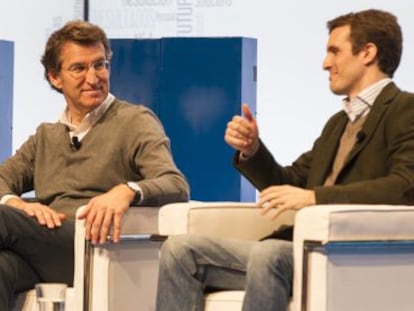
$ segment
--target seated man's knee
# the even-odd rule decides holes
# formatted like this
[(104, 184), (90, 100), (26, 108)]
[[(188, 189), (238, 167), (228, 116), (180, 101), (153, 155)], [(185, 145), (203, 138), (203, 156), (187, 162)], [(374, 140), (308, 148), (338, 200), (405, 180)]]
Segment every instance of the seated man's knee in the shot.
[(256, 271), (261, 270), (266, 271), (267, 274), (269, 270), (273, 271), (277, 269), (291, 270), (293, 263), (293, 252), (292, 243), (284, 241), (276, 240), (266, 240), (259, 243), (252, 247), (249, 257), (248, 266), (248, 271), (251, 269)]
[(196, 273), (197, 269), (197, 265), (194, 253), (203, 248), (204, 243), (204, 239), (201, 237), (190, 235), (180, 235), (178, 236), (173, 236), (167, 239), (163, 244), (161, 248), (160, 261), (160, 269), (174, 269), (180, 267), (179, 269), (183, 269), (191, 273)]
[(187, 236), (172, 236), (165, 240), (161, 247), (161, 258), (163, 258), (167, 256), (176, 256), (183, 252), (184, 251), (186, 242), (185, 243), (186, 237)]
[(15, 283), (16, 281), (17, 273), (17, 269), (15, 259), (15, 257), (11, 252), (7, 251), (3, 251), (0, 255), (0, 279), (7, 282), (11, 283)]
[(160, 258), (160, 265), (167, 265), (181, 264), (188, 261), (188, 259), (191, 255), (191, 240), (190, 236), (186, 235), (182, 235), (178, 236), (174, 236), (170, 237), (162, 244)]

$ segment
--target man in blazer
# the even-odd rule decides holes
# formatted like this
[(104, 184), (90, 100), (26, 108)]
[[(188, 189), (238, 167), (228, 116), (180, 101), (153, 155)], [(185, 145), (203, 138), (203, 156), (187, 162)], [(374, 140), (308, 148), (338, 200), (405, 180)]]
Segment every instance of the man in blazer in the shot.
[[(354, 136), (355, 143), (344, 163), (335, 181), (335, 185), (325, 187), (325, 182), (332, 169), (332, 164), (335, 159), (340, 141), (349, 120), (345, 112), (341, 111), (331, 117), (313, 146), (312, 150), (303, 154), (290, 167), (280, 167), (262, 142), (258, 141), (258, 148), (253, 157), (240, 161), (240, 151), (235, 154), (234, 165), (261, 191), (273, 185), (289, 184), (301, 188), (312, 189), (315, 196), (315, 201), (309, 203), (328, 204), (332, 203), (413, 204), (414, 198), (411, 193), (413, 185), (413, 167), (408, 164), (413, 164), (414, 142), (414, 112), (413, 108), (414, 96), (398, 89), (394, 83), (390, 82), (383, 89), (375, 100), (363, 126)], [(277, 203), (279, 209), (284, 207), (282, 197)]]
[[(398, 89), (392, 81), (393, 75), (399, 64), (402, 50), (402, 34), (396, 18), (390, 13), (377, 10), (368, 10), (340, 16), (328, 22), (329, 36), (323, 67), (329, 74), (329, 85), (333, 93), (345, 96), (343, 110), (330, 118), (311, 150), (303, 154), (289, 166), (284, 167), (278, 164), (260, 139), (256, 121), (247, 105), (242, 105), (243, 116), (236, 116), (228, 123), (225, 135), (225, 141), (237, 151), (234, 160), (235, 167), (255, 185), (260, 192), (257, 205), (263, 215), (274, 218), (286, 210), (296, 210), (316, 204), (351, 203), (414, 204), (414, 95)], [(293, 269), (293, 254), (290, 229), (273, 233), (273, 238), (256, 241), (242, 241), (192, 236), (180, 236), (168, 239), (161, 250), (157, 310), (202, 310), (204, 305), (204, 291), (208, 288), (233, 289), (245, 289), (243, 310), (286, 310), (292, 289)]]

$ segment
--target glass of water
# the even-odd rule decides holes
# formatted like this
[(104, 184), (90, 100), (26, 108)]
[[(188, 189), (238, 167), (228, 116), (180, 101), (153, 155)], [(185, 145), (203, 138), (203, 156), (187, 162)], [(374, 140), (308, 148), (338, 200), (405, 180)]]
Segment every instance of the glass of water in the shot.
[(39, 311), (65, 311), (65, 307), (66, 293), (67, 285), (62, 283), (39, 283), (35, 285), (36, 296), (39, 308)]

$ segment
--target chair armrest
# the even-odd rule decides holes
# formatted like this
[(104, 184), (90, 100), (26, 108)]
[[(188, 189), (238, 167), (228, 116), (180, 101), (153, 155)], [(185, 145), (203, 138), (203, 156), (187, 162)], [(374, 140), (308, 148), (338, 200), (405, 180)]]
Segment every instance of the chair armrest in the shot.
[(84, 300), (85, 262), (85, 253), (86, 255), (85, 246), (86, 248), (84, 220), (78, 220), (77, 217), (86, 206), (81, 206), (76, 213), (75, 229), (74, 246), (74, 278), (73, 285), (74, 289), (75, 305), (76, 311), (84, 311)]
[[(159, 207), (130, 207), (124, 215), (122, 219), (121, 228), (121, 235), (126, 236), (130, 235), (149, 234), (158, 234), (158, 219)], [(81, 211), (86, 208), (86, 206), (82, 206), (77, 210), (76, 215), (79, 215)], [(76, 221), (83, 225), (84, 222), (80, 220)]]
[(382, 242), (414, 240), (414, 206), (380, 205), (356, 204), (344, 204), (342, 205), (316, 205), (307, 207), (297, 212), (295, 219), (294, 238), (294, 302), (295, 310), (300, 310), (303, 302), (309, 297), (315, 302), (318, 296), (313, 291), (322, 291), (323, 286), (317, 286), (319, 289), (309, 289), (313, 292), (308, 292), (309, 280), (313, 275), (318, 275), (319, 279), (326, 279), (320, 271), (312, 271), (311, 261), (318, 263), (325, 254), (324, 248), (330, 244), (348, 242)]
[(272, 221), (260, 215), (254, 203), (228, 202), (193, 202), (173, 203), (165, 205), (160, 209), (159, 216), (159, 234), (169, 236), (183, 234), (199, 234), (208, 236), (219, 237), (234, 238), (252, 240), (257, 240), (269, 234), (278, 228), (283, 224), (293, 224), (293, 212), (288, 212), (284, 213), (276, 220)]
[(296, 214), (295, 223), (295, 241), (304, 239), (321, 241), (325, 243), (331, 241), (359, 241), (400, 239), (409, 239), (413, 238), (414, 228), (412, 225), (414, 220), (414, 206), (396, 205), (343, 204), (336, 205), (316, 205), (307, 207), (301, 210)]
[[(74, 292), (76, 299), (76, 311), (81, 311), (85, 310), (84, 306), (85, 296), (85, 289), (91, 290), (88, 283), (88, 275), (91, 263), (87, 261), (92, 260), (90, 255), (89, 248), (94, 247), (90, 243), (85, 241), (85, 221), (77, 219), (77, 217), (87, 206), (80, 206), (76, 213), (75, 229), (74, 248), (75, 257), (74, 268)], [(140, 236), (149, 236), (158, 233), (158, 217), (159, 207), (130, 207), (122, 218), (121, 231), (121, 241), (139, 237)], [(108, 243), (112, 240), (108, 237)]]

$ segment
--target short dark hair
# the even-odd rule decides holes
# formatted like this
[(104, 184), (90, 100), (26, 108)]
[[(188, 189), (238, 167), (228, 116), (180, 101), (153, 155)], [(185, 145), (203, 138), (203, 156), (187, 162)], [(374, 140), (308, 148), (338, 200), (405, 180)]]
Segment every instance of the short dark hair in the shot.
[(391, 78), (399, 65), (402, 53), (402, 32), (396, 17), (391, 13), (379, 10), (371, 9), (340, 16), (327, 22), (327, 26), (330, 33), (336, 28), (341, 26), (350, 25), (351, 30), (350, 39), (352, 46), (352, 50), (354, 54), (358, 53), (368, 43), (372, 43), (376, 45), (378, 50), (378, 57), (379, 69)]
[(58, 73), (61, 69), (61, 61), (60, 56), (63, 45), (68, 42), (73, 42), (84, 46), (88, 46), (100, 43), (104, 46), (106, 58), (110, 61), (112, 53), (109, 41), (104, 31), (99, 27), (89, 22), (78, 20), (67, 22), (62, 28), (61, 28), (52, 33), (47, 41), (44, 53), (41, 59), (41, 62), (44, 67), (44, 76), (54, 90), (61, 92), (61, 90), (55, 88), (50, 82), (48, 75), (48, 73), (53, 72)]

